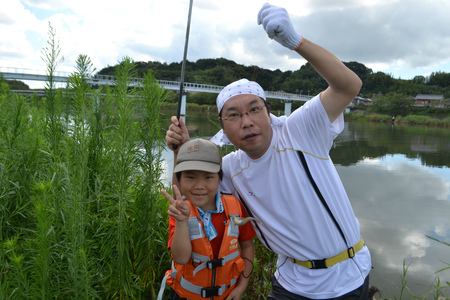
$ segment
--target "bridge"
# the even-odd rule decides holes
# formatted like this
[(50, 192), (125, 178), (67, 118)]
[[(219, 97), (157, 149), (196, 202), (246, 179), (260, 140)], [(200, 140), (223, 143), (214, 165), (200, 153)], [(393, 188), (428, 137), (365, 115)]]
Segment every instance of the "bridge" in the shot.
[[(2, 73), (4, 79), (11, 80), (40, 81), (47, 81), (47, 75), (45, 71), (20, 68), (0, 67), (0, 73)], [(313, 96), (298, 94), (294, 94), (282, 92), (265, 91), (266, 98), (277, 99), (284, 103), (285, 103), (285, 115), (290, 115), (293, 101), (309, 101)], [(195, 92), (214, 93), (219, 94), (224, 87), (224, 86), (209, 85), (205, 84), (184, 82), (184, 92)], [(92, 85), (114, 85), (116, 78), (110, 75), (95, 75), (88, 79), (88, 82)], [(165, 89), (179, 91), (180, 87), (180, 81), (175, 81), (157, 80), (160, 86)], [(53, 80), (56, 82), (66, 83), (71, 72), (54, 72)], [(142, 78), (130, 78), (129, 80), (131, 86), (136, 86), (142, 83)], [(183, 116), (185, 111), (185, 95), (183, 95), (183, 104), (181, 110)]]

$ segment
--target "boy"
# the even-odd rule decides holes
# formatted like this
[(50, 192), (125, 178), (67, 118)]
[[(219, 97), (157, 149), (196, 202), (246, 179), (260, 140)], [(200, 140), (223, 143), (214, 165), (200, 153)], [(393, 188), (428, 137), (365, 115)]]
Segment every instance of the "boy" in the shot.
[[(165, 279), (174, 291), (172, 299), (181, 299), (186, 298), (191, 300), (208, 298), (213, 299), (240, 299), (247, 285), (253, 267), (254, 251), (253, 239), (256, 233), (250, 224), (244, 224), (239, 228), (240, 220), (234, 217), (248, 217), (238, 198), (218, 191), (219, 183), (223, 176), (221, 165), (222, 159), (219, 148), (212, 142), (202, 139), (196, 139), (187, 142), (180, 147), (174, 170), (180, 185), (181, 193), (175, 184), (173, 188), (175, 199), (170, 196), (165, 190), (161, 191), (171, 204), (168, 211), (169, 217), (169, 237), (168, 248), (172, 251), (173, 265), (172, 270), (167, 271)], [(184, 201), (182, 195), (186, 197)]]

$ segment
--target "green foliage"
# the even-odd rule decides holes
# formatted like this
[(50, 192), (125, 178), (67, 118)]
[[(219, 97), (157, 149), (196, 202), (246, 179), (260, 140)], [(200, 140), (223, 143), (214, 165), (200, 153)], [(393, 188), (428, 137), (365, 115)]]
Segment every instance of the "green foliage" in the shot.
[[(420, 300), (431, 299), (429, 298), (438, 300), (443, 299), (449, 299), (448, 292), (450, 288), (450, 282), (445, 282), (445, 284), (442, 283), (439, 277), (435, 279), (429, 291), (423, 295), (416, 295), (412, 293), (409, 289), (407, 285), (407, 275), (410, 264), (406, 265), (406, 261), (403, 261), (402, 275), (400, 275), (401, 279), (400, 294), (398, 298), (395, 294), (394, 299), (397, 300), (401, 300), (405, 296), (405, 292), (408, 292), (408, 296), (412, 299), (418, 299)], [(427, 235), (426, 237), (443, 244), (450, 247), (450, 244)], [(435, 272), (439, 273), (450, 269), (450, 267), (447, 267)], [(444, 262), (448, 266), (450, 266), (450, 263)]]
[(389, 93), (389, 94), (377, 97), (372, 106), (371, 110), (376, 112), (380, 112), (394, 116), (400, 115), (401, 116), (405, 116), (409, 114), (414, 104), (414, 99), (410, 97), (401, 94), (397, 94)]
[[(244, 78), (257, 81), (266, 91), (282, 91), (290, 93), (315, 95), (327, 87), (327, 83), (312, 67), (309, 63), (301, 66), (297, 70), (291, 71), (270, 70), (254, 66), (247, 66), (238, 64), (233, 61), (222, 58), (215, 59), (200, 59), (195, 62), (187, 61), (185, 82), (199, 83), (224, 86), (233, 81)], [(371, 99), (374, 94), (396, 93), (414, 97), (418, 94), (443, 94), (446, 98), (450, 98), (450, 86), (449, 82), (450, 74), (441, 72), (432, 73), (430, 77), (418, 76), (410, 80), (396, 79), (389, 74), (378, 72), (374, 73), (371, 69), (358, 62), (352, 61), (343, 63), (358, 75), (364, 81), (360, 94)], [(173, 63), (169, 64), (149, 61), (150, 62), (137, 62), (137, 75), (140, 77), (151, 69), (156, 77), (160, 80), (179, 81), (181, 67), (181, 63)], [(211, 102), (209, 98), (192, 98), (189, 94), (187, 103), (192, 102), (203, 104), (207, 104)], [(114, 67), (109, 66), (99, 71), (99, 74), (110, 75), (114, 72)]]
[(401, 276), (401, 281), (400, 294), (398, 299), (397, 296), (394, 296), (394, 298), (395, 300), (399, 300), (403, 299), (403, 292), (404, 294), (405, 290), (408, 290), (407, 285), (406, 275), (409, 267), (409, 264), (407, 267), (405, 261), (403, 261), (403, 269), (402, 267), (403, 272)]
[(448, 87), (450, 86), (450, 75), (449, 73), (441, 72), (433, 72), (430, 76), (430, 77), (429, 81), (430, 85), (435, 85), (443, 88)]
[[(416, 126), (424, 126), (446, 128), (450, 128), (450, 117), (440, 119), (426, 116), (418, 115), (409, 115), (404, 117), (400, 116), (396, 116), (394, 123), (396, 124), (400, 124)], [(347, 121), (361, 121), (383, 123), (392, 123), (392, 115), (377, 114), (377, 113), (364, 114), (346, 113), (344, 116)]]
[(29, 90), (29, 86), (21, 81), (17, 80), (5, 80), (5, 82), (9, 87), (12, 90)]
[(46, 90), (46, 95), (49, 99), (54, 97), (55, 83), (54, 78), (56, 69), (64, 60), (64, 58), (60, 56), (61, 49), (60, 48), (59, 41), (56, 37), (56, 31), (52, 26), (50, 22), (48, 24), (48, 38), (47, 45), (42, 51), (42, 59), (46, 65), (47, 69), (47, 78), (45, 92)]
[(276, 268), (277, 255), (269, 250), (257, 239), (255, 239), (255, 259), (253, 265), (253, 271), (249, 281), (249, 283), (245, 293), (242, 299), (257, 300), (261, 300), (265, 299), (269, 292), (271, 287), (271, 277), (274, 275)]
[(346, 66), (361, 78), (363, 79), (367, 76), (369, 76), (373, 73), (372, 69), (368, 68), (364, 65), (360, 63), (353, 61), (352, 62), (344, 63)]
[[(130, 79), (136, 76), (136, 65), (127, 57), (116, 68), (117, 85), (93, 91), (87, 81), (95, 70), (87, 55), (80, 55), (76, 62), (76, 72), (70, 75), (66, 92), (55, 90), (51, 82), (47, 83), (47, 97), (40, 102), (12, 93), (2, 85), (0, 93), (0, 215), (0, 299), (155, 299), (164, 272), (171, 267), (167, 247), (167, 200), (160, 194), (162, 167), (160, 154), (163, 144), (163, 131), (160, 125), (161, 105), (167, 95), (156, 82), (153, 73), (149, 72), (137, 88), (129, 88)], [(51, 28), (49, 47), (45, 51), (49, 72), (55, 72), (58, 60), (54, 32)], [(53, 75), (47, 74), (50, 81)]]
[(194, 93), (196, 94), (192, 94), (189, 99), (189, 103), (193, 103), (200, 104), (209, 105), (213, 106), (216, 105), (216, 100), (217, 94), (205, 93)]

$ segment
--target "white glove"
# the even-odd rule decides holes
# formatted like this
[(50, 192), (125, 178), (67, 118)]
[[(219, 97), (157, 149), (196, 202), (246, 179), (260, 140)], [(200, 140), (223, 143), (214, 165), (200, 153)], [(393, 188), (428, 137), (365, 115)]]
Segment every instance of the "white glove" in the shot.
[(286, 9), (265, 3), (258, 13), (258, 25), (262, 24), (270, 39), (275, 39), (279, 43), (285, 47), (291, 50), (295, 49), (300, 45), (302, 41), (302, 37), (294, 28), (292, 24)]

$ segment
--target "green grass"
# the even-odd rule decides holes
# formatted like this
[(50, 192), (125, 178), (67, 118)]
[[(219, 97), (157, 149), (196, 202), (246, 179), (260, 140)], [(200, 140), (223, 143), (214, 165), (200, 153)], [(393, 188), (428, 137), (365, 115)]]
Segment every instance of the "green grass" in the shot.
[[(0, 193), (0, 299), (154, 299), (164, 272), (170, 268), (170, 258), (166, 246), (168, 217), (166, 213), (168, 204), (161, 194), (161, 150), (164, 145), (164, 132), (160, 126), (160, 109), (166, 94), (159, 86), (152, 73), (146, 74), (140, 87), (130, 89), (128, 79), (134, 77), (134, 63), (126, 57), (116, 71), (118, 80), (116, 85), (93, 91), (86, 81), (94, 70), (88, 57), (80, 55), (76, 63), (77, 71), (71, 75), (65, 92), (55, 90), (49, 75), (45, 99), (29, 98), (11, 93), (5, 83), (0, 81)], [(47, 63), (58, 62), (57, 49), (48, 49)], [(58, 44), (53, 41), (50, 48)]]
[[(444, 118), (442, 119), (425, 116), (411, 115), (401, 117), (403, 116), (397, 116), (395, 119), (395, 124), (401, 125), (422, 126), (436, 127), (445, 128), (450, 128), (450, 118)], [(363, 114), (345, 113), (344, 118), (349, 121), (360, 121), (382, 123), (392, 123), (392, 116), (379, 114)]]

